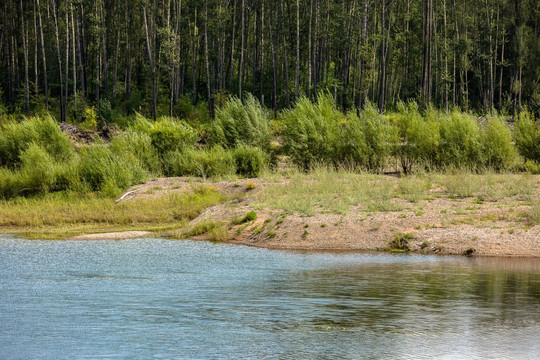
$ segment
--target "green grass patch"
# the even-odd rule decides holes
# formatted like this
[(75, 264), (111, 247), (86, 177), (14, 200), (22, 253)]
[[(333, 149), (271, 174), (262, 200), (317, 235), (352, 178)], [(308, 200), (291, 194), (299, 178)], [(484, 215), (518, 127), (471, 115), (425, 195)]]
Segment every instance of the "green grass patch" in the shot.
[(11, 200), (0, 201), (0, 227), (6, 232), (29, 233), (38, 232), (44, 234), (51, 234), (46, 238), (63, 238), (84, 233), (128, 230), (165, 230), (177, 228), (201, 214), (208, 207), (224, 202), (228, 198), (211, 187), (204, 186), (195, 188), (189, 193), (164, 195), (160, 197), (129, 200), (115, 203), (113, 199), (102, 197), (92, 194), (83, 196), (72, 193), (56, 193), (37, 198), (23, 198), (19, 197)]

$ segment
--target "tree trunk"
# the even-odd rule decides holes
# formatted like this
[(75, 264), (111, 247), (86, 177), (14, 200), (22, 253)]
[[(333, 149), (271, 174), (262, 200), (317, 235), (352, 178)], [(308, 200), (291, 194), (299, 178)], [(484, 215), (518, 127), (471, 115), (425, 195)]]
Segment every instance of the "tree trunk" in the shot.
[(244, 54), (245, 32), (245, 0), (241, 0), (241, 44), (240, 51), (239, 74), (239, 85), (238, 96), (241, 101), (242, 99), (242, 88), (243, 68)]
[(55, 26), (56, 43), (58, 67), (59, 71), (60, 89), (60, 96), (61, 118), (61, 122), (65, 122), (66, 120), (65, 102), (64, 95), (63, 82), (62, 69), (63, 69), (62, 65), (60, 49), (58, 19), (57, 11), (59, 11), (56, 5), (55, 0), (52, 0), (52, 4), (53, 10), (52, 8), (54, 18)]
[(148, 27), (147, 14), (146, 7), (147, 9), (147, 2), (143, 8), (144, 22), (146, 39), (147, 51), (150, 66), (151, 70), (152, 82), (152, 94), (153, 116), (155, 122), (157, 119), (157, 104), (156, 89), (155, 72), (155, 68), (153, 59), (152, 54), (152, 48), (150, 36)]
[(20, 0), (21, 18), (21, 24), (23, 43), (24, 65), (25, 71), (24, 75), (25, 91), (25, 102), (26, 112), (28, 115), (30, 111), (29, 94), (29, 78), (28, 43), (28, 29), (25, 25), (24, 17), (25, 17), (22, 0)]
[(300, 6), (299, 4), (299, 0), (297, 0), (296, 3), (296, 59), (296, 65), (295, 88), (295, 96), (297, 100), (299, 98), (300, 76), (300, 19), (299, 10)]
[(44, 87), (44, 91), (46, 108), (47, 112), (49, 109), (48, 86), (47, 71), (47, 65), (45, 49), (45, 45), (44, 38), (42, 21), (40, 4), (39, 0), (36, 0), (37, 6), (39, 23), (39, 27), (41, 43), (42, 61), (43, 65)]

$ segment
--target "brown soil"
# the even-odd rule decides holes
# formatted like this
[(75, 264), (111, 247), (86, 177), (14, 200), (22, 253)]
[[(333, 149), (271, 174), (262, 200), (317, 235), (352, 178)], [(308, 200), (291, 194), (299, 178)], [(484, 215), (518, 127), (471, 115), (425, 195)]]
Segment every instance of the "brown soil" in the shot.
[[(258, 216), (254, 222), (231, 226), (227, 242), (274, 249), (379, 251), (388, 250), (391, 240), (400, 234), (412, 234), (412, 238), (407, 241), (411, 252), (462, 255), (540, 257), (540, 226), (527, 223), (518, 215), (528, 210), (528, 206), (514, 206), (496, 202), (472, 205), (471, 199), (452, 199), (441, 197), (434, 200), (421, 202), (423, 209), (421, 213), (412, 211), (386, 212), (367, 214), (355, 208), (346, 215), (331, 214), (322, 212), (310, 217), (297, 214), (287, 215), (278, 210), (264, 209), (255, 209)], [(231, 223), (253, 209), (253, 204), (257, 193), (269, 183), (259, 179), (247, 179), (212, 183), (186, 178), (159, 178), (131, 188), (121, 202), (134, 198), (159, 196), (169, 193), (189, 191), (195, 186), (204, 184), (212, 186), (232, 198), (227, 203), (211, 207), (190, 223), (190, 228), (201, 222), (222, 222)], [(393, 199), (397, 202), (407, 202), (401, 199)], [(464, 213), (463, 208), (471, 209)]]

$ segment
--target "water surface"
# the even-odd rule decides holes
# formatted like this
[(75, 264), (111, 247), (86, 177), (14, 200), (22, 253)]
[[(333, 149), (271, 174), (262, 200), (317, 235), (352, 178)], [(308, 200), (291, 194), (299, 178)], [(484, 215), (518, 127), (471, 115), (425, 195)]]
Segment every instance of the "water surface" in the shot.
[(482, 359), (487, 358), (536, 359), (540, 357), (540, 261), (535, 259), (472, 259), (456, 257), (344, 253), (306, 253), (284, 252), (203, 242), (144, 239), (117, 241), (30, 241), (4, 237), (0, 241), (0, 359), (160, 358), (203, 359), (213, 358), (378, 359)]

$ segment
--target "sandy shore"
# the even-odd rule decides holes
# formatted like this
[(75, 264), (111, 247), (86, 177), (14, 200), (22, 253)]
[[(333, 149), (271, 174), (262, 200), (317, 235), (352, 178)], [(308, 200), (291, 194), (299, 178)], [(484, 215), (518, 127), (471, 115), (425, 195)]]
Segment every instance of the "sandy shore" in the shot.
[[(230, 243), (275, 249), (310, 250), (385, 251), (391, 248), (390, 242), (401, 234), (407, 234), (407, 246), (411, 252), (462, 255), (540, 257), (540, 225), (525, 223), (514, 215), (528, 210), (528, 206), (499, 202), (474, 203), (469, 199), (452, 199), (443, 196), (419, 203), (423, 211), (407, 210), (367, 213), (359, 208), (353, 208), (343, 216), (322, 211), (310, 216), (299, 214), (284, 214), (280, 209), (256, 208), (257, 193), (269, 185), (266, 181), (257, 179), (226, 181), (209, 184), (234, 199), (226, 203), (209, 208), (188, 225), (192, 228), (204, 222), (228, 224), (228, 235), (222, 240)], [(130, 198), (121, 201), (130, 201), (139, 197), (160, 196), (168, 193), (186, 191), (194, 182), (183, 178), (166, 178), (151, 180), (146, 184), (131, 188)], [(72, 239), (115, 239), (151, 236), (142, 232), (125, 232), (109, 234), (83, 235)], [(252, 222), (234, 225), (235, 220), (253, 210), (257, 211), (257, 219)], [(246, 190), (246, 184), (255, 185), (255, 190)], [(199, 239), (207, 239), (211, 237), (205, 234), (195, 237)], [(406, 202), (402, 198), (391, 201)]]

